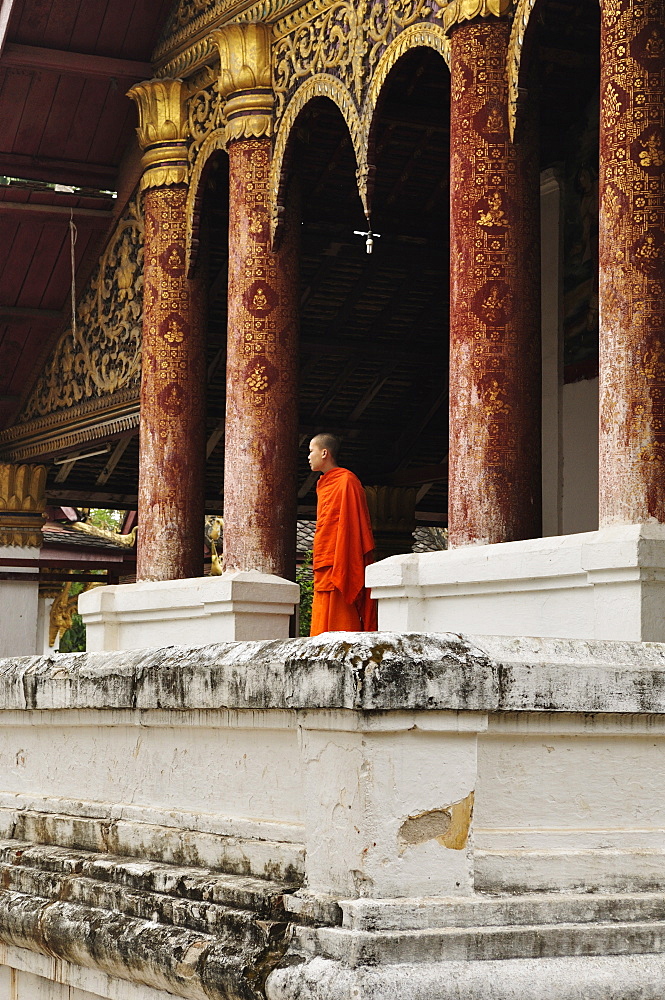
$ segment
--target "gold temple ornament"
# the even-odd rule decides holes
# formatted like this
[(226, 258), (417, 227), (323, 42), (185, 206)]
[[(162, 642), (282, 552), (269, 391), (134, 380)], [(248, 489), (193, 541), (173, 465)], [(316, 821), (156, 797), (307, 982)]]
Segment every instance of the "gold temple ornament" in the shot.
[(136, 131), (144, 154), (142, 161), (143, 175), (141, 182), (141, 190), (150, 187), (160, 187), (187, 183), (189, 172), (187, 152), (187, 114), (183, 81), (179, 79), (154, 79), (137, 84), (130, 89), (127, 94), (137, 105), (140, 123)]

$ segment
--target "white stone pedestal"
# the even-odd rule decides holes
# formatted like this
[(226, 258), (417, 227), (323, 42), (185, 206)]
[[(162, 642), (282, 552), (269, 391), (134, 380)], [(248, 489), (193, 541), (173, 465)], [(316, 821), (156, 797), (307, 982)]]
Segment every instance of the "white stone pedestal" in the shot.
[(199, 645), (229, 641), (289, 638), (289, 621), (299, 598), (299, 586), (293, 582), (254, 571), (233, 571), (220, 576), (118, 585), (97, 588), (79, 596), (79, 611), (86, 626), (87, 651), (108, 651), (167, 646), (172, 644)]
[(655, 523), (636, 525), (618, 525), (587, 533), (392, 557), (368, 567), (365, 578), (379, 604), (379, 626), (380, 630), (535, 636), (560, 638), (665, 641), (665, 526)]

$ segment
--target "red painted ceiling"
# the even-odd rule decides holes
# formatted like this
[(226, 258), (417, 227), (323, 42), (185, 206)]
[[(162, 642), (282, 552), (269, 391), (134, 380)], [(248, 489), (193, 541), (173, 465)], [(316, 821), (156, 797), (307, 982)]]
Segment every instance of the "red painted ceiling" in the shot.
[[(0, 428), (11, 424), (56, 339), (66, 327), (70, 298), (69, 219), (72, 208), (78, 232), (76, 251), (77, 284), (80, 289), (92, 269), (105, 240), (138, 177), (138, 157), (133, 136), (137, 113), (125, 93), (135, 81), (151, 76), (150, 57), (173, 0), (0, 0), (0, 174), (22, 180), (0, 188)], [(74, 193), (55, 191), (46, 184), (68, 185), (86, 190)], [(117, 200), (102, 191), (119, 191)]]

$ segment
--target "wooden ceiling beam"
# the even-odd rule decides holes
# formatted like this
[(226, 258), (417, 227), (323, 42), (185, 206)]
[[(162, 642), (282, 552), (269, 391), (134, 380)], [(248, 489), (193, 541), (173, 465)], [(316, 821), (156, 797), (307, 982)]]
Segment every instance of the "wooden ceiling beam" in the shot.
[(1, 152), (0, 157), (0, 174), (9, 176), (91, 188), (98, 190), (114, 190), (117, 176), (116, 168), (112, 165), (65, 160), (49, 157), (6, 152)]
[(121, 437), (118, 441), (114, 450), (104, 468), (96, 480), (96, 485), (105, 485), (113, 473), (129, 444), (138, 432), (137, 430), (132, 430)]
[[(336, 338), (331, 334), (327, 335), (309, 335), (302, 338), (300, 346), (302, 354), (314, 354), (320, 357), (346, 355), (352, 354), (360, 360), (375, 360), (401, 362), (414, 362), (414, 350), (381, 341), (366, 338), (360, 339), (344, 337)], [(448, 367), (448, 353), (447, 344), (440, 349), (428, 352), (428, 360), (430, 367), (434, 365), (441, 366), (442, 375), (446, 374)]]
[(431, 486), (434, 482), (447, 481), (448, 477), (448, 463), (447, 459), (438, 465), (431, 465), (407, 468), (400, 472), (384, 477), (381, 481), (388, 485), (403, 487), (426, 485)]
[(26, 45), (8, 42), (5, 46), (2, 55), (2, 67), (52, 72), (60, 75), (83, 76), (87, 78), (120, 79), (128, 81), (150, 79), (153, 75), (152, 64), (146, 62)]
[(396, 360), (390, 360), (381, 367), (376, 377), (357, 403), (349, 416), (349, 422), (354, 423), (358, 420), (368, 407), (382, 388), (389, 377), (397, 366)]
[(25, 307), (12, 307), (0, 305), (0, 321), (11, 321), (9, 322), (22, 321), (28, 322), (37, 321), (48, 321), (59, 320), (62, 316), (61, 312), (56, 310)]
[(359, 361), (355, 358), (351, 358), (344, 366), (342, 370), (330, 385), (317, 404), (311, 414), (312, 419), (317, 419), (323, 415), (336, 398), (339, 391), (346, 383), (349, 377), (358, 366)]
[[(101, 221), (105, 226), (113, 217), (113, 209), (80, 208), (60, 205), (52, 205), (29, 202), (22, 203), (5, 200), (0, 200), (0, 219), (13, 217), (19, 221), (52, 222), (64, 225), (68, 223), (72, 210), (77, 224), (94, 228), (96, 221)], [(95, 228), (103, 228), (102, 225)]]
[(422, 434), (433, 417), (444, 403), (448, 401), (448, 385), (446, 379), (444, 390), (437, 389), (427, 397), (409, 425), (400, 436), (395, 445), (390, 463), (390, 470), (386, 475), (393, 478), (401, 471), (408, 461)]

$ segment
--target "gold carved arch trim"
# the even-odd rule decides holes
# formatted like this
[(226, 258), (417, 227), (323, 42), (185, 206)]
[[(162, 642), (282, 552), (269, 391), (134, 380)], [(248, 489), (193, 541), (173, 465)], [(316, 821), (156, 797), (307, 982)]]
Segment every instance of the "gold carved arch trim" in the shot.
[[(285, 156), (292, 129), (298, 116), (308, 102), (318, 96), (327, 97), (337, 105), (345, 120), (350, 133), (356, 158), (358, 191), (365, 213), (369, 215), (369, 180), (372, 170), (369, 160), (370, 136), (379, 97), (389, 73), (400, 58), (413, 48), (434, 48), (449, 65), (450, 44), (440, 20), (446, 7), (445, 0), (363, 0), (355, 3), (342, 0), (274, 43), (274, 84), (277, 101), (277, 125), (270, 183), (272, 236), (276, 238), (283, 209), (279, 202), (283, 192)], [(298, 81), (294, 90), (290, 91), (289, 84), (294, 78)], [(326, 72), (312, 72), (323, 68)]]
[(307, 104), (316, 97), (325, 97), (332, 101), (338, 108), (348, 128), (358, 167), (362, 159), (362, 130), (361, 121), (351, 94), (343, 84), (334, 77), (326, 74), (318, 74), (303, 83), (286, 107), (277, 131), (271, 166), (270, 188), (271, 202), (271, 232), (274, 240), (277, 230), (281, 212), (280, 199), (285, 155), (292, 129), (298, 117)]
[(509, 43), (507, 63), (508, 87), (508, 96), (509, 104), (508, 108), (510, 136), (513, 140), (517, 123), (521, 62), (524, 41), (530, 18), (537, 0), (517, 0)]
[(206, 166), (215, 153), (227, 149), (227, 136), (224, 109), (225, 102), (217, 87), (217, 73), (210, 67), (206, 67), (202, 75), (190, 83), (190, 93), (186, 101), (187, 111), (187, 124), (190, 141), (188, 153), (189, 167), (188, 190), (186, 206), (186, 272), (191, 276), (195, 267), (199, 242), (200, 216), (203, 199), (203, 180)]

